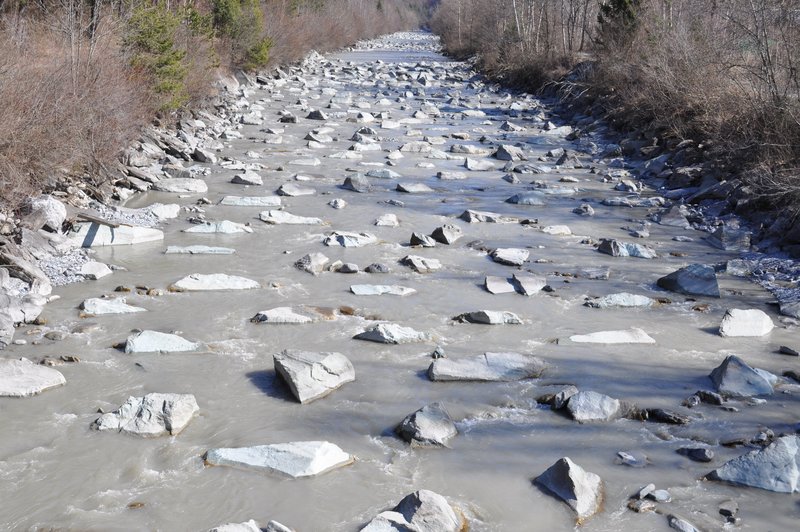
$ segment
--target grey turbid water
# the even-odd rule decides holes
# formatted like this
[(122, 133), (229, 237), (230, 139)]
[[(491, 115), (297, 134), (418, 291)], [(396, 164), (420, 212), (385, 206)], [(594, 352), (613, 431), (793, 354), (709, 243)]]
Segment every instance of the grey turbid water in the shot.
[[(586, 531), (668, 530), (668, 514), (677, 514), (704, 530), (724, 527), (717, 505), (731, 498), (739, 503), (742, 530), (792, 530), (800, 516), (797, 496), (701, 480), (708, 472), (749, 449), (719, 444), (736, 438), (751, 440), (768, 428), (777, 434), (796, 430), (799, 387), (782, 379), (766, 402), (745, 399), (687, 409), (681, 402), (698, 390), (714, 390), (708, 375), (729, 353), (777, 375), (797, 367), (797, 359), (775, 354), (780, 345), (797, 345), (797, 323), (781, 319), (768, 304), (771, 295), (744, 279), (719, 271), (721, 299), (686, 296), (658, 289), (655, 280), (691, 263), (722, 264), (738, 255), (709, 246), (700, 231), (650, 223), (646, 239), (628, 235), (660, 206), (606, 206), (602, 199), (629, 197), (616, 189), (622, 160), (605, 159), (602, 132), (572, 142), (544, 103), (529, 95), (508, 93), (478, 78), (467, 65), (439, 56), (433, 36), (409, 32), (366, 43), (346, 52), (317, 58), (246, 89), (229, 121), (260, 110), (263, 124), (239, 126), (240, 138), (226, 140), (215, 156), (259, 164), (263, 185), (232, 184), (236, 171), (208, 162), (207, 194), (148, 192), (130, 199), (129, 208), (160, 202), (192, 207), (202, 195), (212, 203), (201, 206), (208, 220), (247, 223), (253, 231), (236, 234), (187, 234), (189, 212), (164, 225), (165, 241), (97, 249), (93, 259), (125, 268), (99, 280), (63, 286), (45, 312), (47, 327), (27, 326), (17, 334), (32, 341), (51, 328), (68, 333), (64, 339), (10, 346), (4, 358), (76, 355), (81, 362), (58, 366), (68, 384), (26, 399), (0, 398), (0, 528), (10, 530), (206, 530), (223, 523), (275, 520), (303, 532), (357, 530), (410, 492), (425, 488), (442, 494), (468, 518), (470, 530), (543, 531), (573, 529), (577, 517), (569, 507), (531, 482), (564, 455), (604, 480), (602, 510), (580, 526)], [(202, 457), (209, 449), (294, 442), (329, 441), (355, 457), (355, 463), (312, 478), (293, 479), (275, 474), (206, 465)], [(180, 434), (156, 439), (90, 429), (98, 415), (151, 392), (194, 394), (200, 411)], [(536, 402), (538, 397), (566, 383), (647, 408), (662, 408), (691, 417), (689, 424), (673, 425), (626, 419), (581, 424)], [(355, 380), (312, 402), (301, 405), (275, 371), (272, 356), (285, 350), (344, 353), (355, 369)], [(454, 361), (493, 352), (533, 354), (549, 365), (541, 377), (508, 382), (432, 382), (426, 373), (437, 345)], [(410, 447), (393, 429), (408, 415), (435, 401), (444, 404), (459, 432), (444, 449)], [(270, 196), (285, 183), (314, 189), (315, 194), (281, 197), (284, 212), (321, 219), (322, 225), (266, 224), (258, 215), (269, 208), (219, 205), (223, 196)], [(115, 347), (135, 329), (173, 332), (202, 346), (193, 352), (127, 354)], [(163, 296), (127, 294), (127, 302), (148, 312), (83, 318), (77, 307), (84, 299), (110, 294), (119, 286), (165, 289)], [(721, 337), (717, 331), (727, 308), (764, 309), (778, 326), (764, 337)], [(237, 291), (165, 291), (174, 282), (192, 273), (238, 275), (258, 282), (262, 288)], [(354, 340), (354, 336), (382, 320), (427, 333), (426, 341), (396, 345)], [(552, 291), (491, 294), (483, 287), (486, 276), (509, 278), (516, 273), (544, 277)], [(647, 307), (598, 309), (582, 305), (587, 298), (621, 292), (672, 300)], [(570, 341), (573, 335), (641, 328), (655, 343), (614, 345)], [(295, 268), (295, 260), (313, 252), (360, 267), (356, 274), (327, 271), (315, 276)], [(650, 482), (672, 495), (651, 514), (628, 511), (628, 498)], [(595, 249), (602, 237), (651, 246), (658, 258), (612, 257)], [(464, 232), (452, 245), (408, 248), (412, 232), (427, 235), (448, 222)], [(300, 324), (251, 323), (257, 312), (287, 306), (315, 320)], [(481, 310), (513, 312), (522, 324), (489, 325), (451, 320), (455, 316)], [(489, 156), (501, 145), (516, 145), (532, 167), (531, 173), (504, 172), (505, 161)], [(323, 246), (332, 231), (370, 232), (377, 239), (364, 247)], [(349, 174), (392, 169), (400, 178), (367, 177), (372, 190), (360, 194), (340, 187)], [(354, 284), (397, 285), (416, 290), (408, 295), (357, 296), (349, 289)], [(523, 247), (530, 255), (520, 268), (492, 261), (488, 250)], [(167, 245), (232, 247), (234, 254), (164, 254)], [(469, 223), (457, 217), (469, 209), (511, 217), (515, 223)], [(420, 274), (399, 262), (408, 254), (441, 261), (440, 270)], [(693, 462), (675, 450), (688, 446), (709, 447), (715, 455), (711, 463)], [(535, 205), (510, 204), (504, 200), (524, 192), (537, 192)], [(620, 450), (640, 458), (642, 468), (619, 464)], [(493, 164), (491, 171), (468, 170), (464, 158)], [(397, 215), (397, 227), (373, 225), (384, 213)], [(397, 185), (427, 184), (429, 191), (397, 192)], [(558, 163), (560, 148), (576, 155), (578, 164)], [(571, 211), (587, 201), (596, 215), (583, 217)], [(390, 273), (364, 273), (371, 263), (385, 263)], [(608, 279), (596, 279), (585, 270), (609, 268)], [(297, 122), (279, 123), (281, 110), (295, 114)], [(306, 118), (316, 108), (326, 115), (322, 121)], [(335, 198), (347, 202), (341, 210), (328, 205)], [(312, 306), (343, 310), (315, 312)]]

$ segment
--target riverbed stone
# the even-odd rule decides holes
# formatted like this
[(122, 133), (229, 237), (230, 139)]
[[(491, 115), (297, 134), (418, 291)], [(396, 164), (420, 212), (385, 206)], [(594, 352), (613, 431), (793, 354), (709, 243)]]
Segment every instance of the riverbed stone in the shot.
[(435, 241), (447, 245), (453, 245), (457, 240), (463, 236), (463, 231), (457, 225), (451, 224), (446, 224), (435, 229), (430, 235)]
[(257, 186), (263, 185), (263, 180), (260, 175), (253, 171), (246, 171), (236, 175), (231, 179), (231, 183), (234, 184)]
[(90, 298), (82, 302), (80, 306), (84, 313), (97, 316), (98, 315), (121, 314), (129, 313), (146, 312), (144, 308), (128, 305), (125, 298)]
[(262, 532), (261, 528), (255, 520), (250, 520), (242, 523), (228, 523), (212, 528), (207, 532)]
[(577, 343), (617, 344), (654, 344), (657, 342), (640, 328), (632, 328), (628, 330), (603, 331), (581, 335), (574, 335), (569, 337), (571, 341)]
[(461, 322), (492, 325), (515, 324), (522, 324), (522, 320), (514, 313), (506, 311), (501, 311), (481, 310), (465, 313), (454, 317), (453, 320)]
[(207, 465), (228, 466), (241, 469), (281, 474), (291, 478), (312, 477), (354, 463), (354, 457), (345, 452), (335, 444), (324, 441), (300, 441), (296, 442), (234, 448), (217, 448), (209, 450), (204, 458)]
[(412, 247), (416, 247), (431, 248), (436, 246), (436, 241), (431, 237), (418, 232), (414, 232), (411, 236), (408, 244)]
[(388, 344), (399, 344), (428, 341), (431, 338), (425, 333), (414, 330), (413, 328), (401, 326), (393, 323), (380, 323), (367, 328), (365, 331), (354, 336), (355, 339), (363, 340)]
[(200, 344), (187, 340), (179, 335), (149, 330), (145, 330), (131, 334), (127, 339), (124, 348), (124, 352), (129, 354), (138, 353), (151, 353), (188, 352), (197, 350), (200, 346)]
[(340, 231), (334, 231), (323, 240), (323, 244), (327, 246), (356, 247), (361, 247), (367, 245), (376, 243), (378, 239), (376, 236), (370, 233), (363, 232), (359, 233)]
[(620, 401), (606, 395), (592, 391), (580, 391), (570, 397), (567, 403), (567, 408), (573, 418), (582, 423), (586, 422), (607, 421), (611, 420), (618, 416), (620, 409)]
[(793, 435), (787, 435), (777, 439), (765, 448), (751, 451), (730, 461), (707, 475), (708, 479), (728, 482), (735, 485), (748, 486), (781, 493), (794, 493), (800, 491), (800, 437)]
[(645, 245), (624, 242), (613, 239), (602, 239), (597, 251), (616, 257), (632, 257), (648, 259), (656, 258), (657, 254), (655, 250)]
[(202, 194), (208, 192), (208, 187), (204, 180), (189, 178), (172, 178), (168, 179), (161, 179), (152, 185), (153, 190), (162, 192)]
[(360, 284), (356, 285), (351, 285), (350, 289), (353, 294), (360, 296), (374, 296), (385, 295), (406, 296), (416, 293), (415, 289), (397, 285), (379, 285)]
[(224, 290), (243, 290), (256, 289), (262, 287), (259, 283), (253, 280), (238, 276), (234, 276), (226, 274), (204, 274), (194, 273), (170, 285), (169, 289), (174, 292), (197, 291)]
[(125, 225), (120, 225), (116, 228), (96, 223), (83, 223), (78, 225), (78, 231), (69, 235), (69, 241), (74, 245), (86, 248), (123, 245), (132, 245), (163, 240), (165, 236), (161, 230), (148, 227)]
[(519, 248), (496, 248), (490, 255), (493, 261), (502, 264), (510, 266), (522, 266), (526, 260), (528, 260), (530, 254), (528, 250)]
[(399, 436), (413, 447), (447, 447), (450, 440), (458, 434), (455, 424), (442, 403), (437, 402), (427, 405), (407, 416), (395, 429)]
[(228, 206), (255, 207), (279, 207), (281, 204), (281, 198), (278, 196), (244, 196), (246, 197), (227, 195), (229, 196), (224, 196), (219, 205)]
[(24, 358), (17, 359), (0, 359), (0, 397), (28, 397), (65, 384), (66, 380), (59, 371), (45, 366), (35, 364), (29, 360)]
[(709, 297), (720, 298), (720, 293), (716, 273), (712, 266), (703, 264), (692, 264), (657, 280), (657, 285), (662, 288), (671, 291), (687, 295), (705, 296)]
[(316, 252), (305, 255), (294, 263), (295, 267), (301, 270), (314, 275), (318, 275), (322, 273), (325, 267), (330, 261), (330, 259), (321, 253)]
[(256, 323), (279, 324), (304, 324), (317, 322), (323, 319), (322, 314), (309, 309), (303, 309), (283, 306), (274, 308), (267, 310), (259, 311), (250, 321)]
[(545, 196), (540, 192), (530, 191), (528, 192), (522, 192), (509, 197), (505, 202), (518, 205), (533, 206), (542, 206), (546, 205)]
[(328, 352), (312, 352), (292, 350), (286, 350), (273, 356), (275, 370), (287, 384), (295, 398), (302, 404), (324, 397), (345, 384), (355, 380), (355, 371), (351, 362), (342, 353)]
[(400, 260), (400, 262), (418, 273), (429, 273), (437, 271), (441, 269), (442, 265), (440, 261), (436, 259), (429, 258), (413, 255), (409, 255)]
[(461, 532), (465, 531), (463, 518), (456, 512), (443, 496), (428, 490), (420, 490), (404, 497), (393, 510), (383, 512), (371, 520), (360, 532)]
[(423, 183), (398, 183), (395, 189), (399, 192), (411, 194), (415, 194), (428, 193), (433, 192), (433, 189)]
[(94, 280), (98, 280), (113, 273), (111, 269), (108, 265), (95, 261), (90, 261), (83, 264), (79, 269), (78, 273), (87, 279)]
[(709, 377), (722, 396), (733, 397), (749, 397), (763, 395), (771, 395), (773, 391), (773, 386), (766, 374), (751, 367), (739, 357), (735, 355), (728, 355), (720, 365), (713, 370)]
[(396, 227), (399, 225), (399, 221), (396, 215), (392, 213), (387, 213), (380, 216), (375, 220), (374, 225), (381, 227)]
[(314, 217), (307, 217), (295, 215), (282, 210), (268, 210), (260, 212), (259, 218), (266, 223), (274, 225), (320, 225), (324, 223), (322, 219)]
[(656, 302), (652, 299), (645, 296), (622, 292), (593, 299), (586, 301), (583, 305), (593, 308), (599, 308), (601, 309), (617, 307), (622, 308), (644, 308), (653, 306)]
[(306, 187), (292, 183), (285, 183), (278, 188), (276, 192), (279, 196), (296, 197), (303, 196), (316, 195), (316, 190), (310, 187)]
[(554, 464), (543, 473), (534, 479), (534, 483), (540, 486), (569, 505), (575, 512), (581, 522), (600, 511), (603, 499), (603, 483), (599, 476), (585, 470), (568, 457), (563, 457)]
[(187, 426), (199, 409), (194, 395), (188, 394), (160, 393), (149, 393), (142, 397), (129, 397), (125, 404), (116, 410), (102, 415), (92, 423), (91, 428), (101, 431), (108, 430), (145, 437), (156, 437), (168, 435), (177, 435)]
[(526, 379), (539, 378), (547, 368), (547, 364), (541, 359), (532, 355), (509, 352), (487, 352), (482, 355), (459, 358), (439, 358), (434, 360), (428, 368), (428, 377), (433, 381), (482, 381), (486, 382), (495, 381), (499, 382), (516, 381)]
[(253, 229), (247, 225), (227, 220), (221, 220), (223, 221), (208, 222), (204, 222), (183, 230), (185, 233), (208, 234), (227, 234), (252, 233)]
[(236, 250), (231, 248), (209, 246), (203, 245), (194, 245), (190, 246), (168, 246), (164, 253), (167, 254), (176, 254), (203, 255), (207, 254), (214, 255), (228, 255), (236, 253)]
[(719, 330), (719, 334), (724, 337), (755, 337), (764, 336), (773, 330), (774, 324), (771, 318), (764, 312), (758, 309), (728, 309), (723, 318)]

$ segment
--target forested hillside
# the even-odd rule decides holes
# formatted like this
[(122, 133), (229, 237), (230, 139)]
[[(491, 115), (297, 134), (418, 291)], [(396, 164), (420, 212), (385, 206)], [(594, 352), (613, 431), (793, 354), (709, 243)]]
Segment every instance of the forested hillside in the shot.
[(85, 173), (88, 186), (98, 183), (114, 172), (114, 163), (121, 149), (158, 113), (167, 122), (175, 111), (194, 105), (213, 93), (215, 80), (238, 69), (254, 71), (300, 58), (312, 49), (329, 50), (390, 31), (418, 27), (424, 1), (417, 0), (147, 0), (0, 0), (0, 122), (5, 132), (0, 143), (0, 202), (11, 208), (31, 192), (54, 184), (65, 175)]
[[(450, 54), (462, 57), (477, 55), (479, 67), (493, 76), (528, 89), (555, 88), (563, 95), (582, 95), (587, 106), (610, 117), (622, 129), (640, 131), (643, 142), (675, 145), (687, 139), (697, 143), (700, 161), (716, 160), (724, 170), (744, 173), (754, 195), (774, 205), (798, 205), (798, 161), (800, 157), (800, 80), (798, 73), (800, 42), (800, 2), (793, 0), (603, 0), (441, 0), (433, 24)], [(562, 77), (578, 65), (582, 66), (566, 79)]]

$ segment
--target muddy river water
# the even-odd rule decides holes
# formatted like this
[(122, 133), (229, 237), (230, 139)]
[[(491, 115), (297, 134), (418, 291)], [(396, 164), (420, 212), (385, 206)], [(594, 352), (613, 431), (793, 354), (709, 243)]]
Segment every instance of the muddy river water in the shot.
[[(222, 523), (275, 520), (302, 532), (355, 531), (410, 492), (424, 488), (440, 493), (468, 516), (471, 530), (544, 531), (573, 529), (576, 517), (569, 507), (530, 482), (563, 455), (604, 479), (604, 508), (579, 528), (588, 531), (669, 530), (666, 513), (677, 513), (704, 530), (722, 529), (718, 503), (731, 498), (740, 504), (741, 530), (793, 530), (800, 516), (797, 496), (701, 480), (705, 474), (747, 449), (719, 445), (720, 441), (754, 436), (767, 427), (776, 433), (795, 432), (800, 388), (784, 383), (763, 405), (735, 401), (736, 412), (705, 404), (688, 411), (680, 402), (699, 389), (713, 389), (707, 375), (730, 353), (777, 375), (798, 363), (775, 352), (797, 341), (797, 327), (776, 314), (769, 293), (739, 277), (720, 273), (721, 299), (691, 298), (657, 289), (655, 280), (690, 263), (722, 263), (738, 255), (711, 247), (697, 230), (651, 224), (648, 238), (634, 239), (624, 228), (645, 220), (653, 208), (604, 206), (600, 199), (627, 196), (602, 180), (609, 161), (577, 149), (579, 144), (543, 130), (551, 111), (531, 95), (505, 93), (469, 73), (468, 66), (437, 54), (434, 39), (423, 32), (399, 35), (309, 62), (304, 69), (288, 70), (284, 81), (246, 89), (248, 103), (263, 107), (264, 124), (241, 126), (242, 139), (229, 139), (217, 156), (262, 163), (263, 186), (231, 184), (235, 171), (209, 162), (208, 192), (198, 196), (150, 192), (131, 198), (128, 208), (159, 202), (193, 206), (202, 195), (212, 202), (202, 207), (208, 219), (250, 223), (252, 234), (186, 234), (188, 212), (162, 225), (165, 241), (97, 249), (94, 259), (125, 268), (103, 279), (59, 287), (44, 314), (50, 327), (70, 333), (63, 341), (11, 346), (3, 357), (79, 356), (80, 363), (58, 366), (68, 384), (27, 399), (0, 399), (0, 530), (207, 530)], [(357, 458), (354, 464), (313, 478), (298, 479), (203, 464), (208, 449), (306, 440), (329, 440)], [(129, 397), (153, 392), (192, 393), (200, 412), (178, 436), (150, 439), (89, 429), (99, 410), (115, 410)], [(694, 417), (689, 425), (676, 426), (622, 419), (583, 425), (535, 401), (544, 391), (564, 382), (648, 407), (669, 409)], [(356, 380), (317, 402), (298, 404), (273, 369), (272, 355), (289, 348), (344, 353), (355, 366)], [(436, 346), (455, 359), (488, 351), (534, 353), (550, 365), (542, 378), (512, 382), (431, 382), (425, 374)], [(128, 302), (148, 312), (83, 318), (77, 308), (84, 299), (113, 293), (117, 285), (162, 288), (191, 273), (227, 273), (259, 281), (261, 289), (128, 295)], [(449, 449), (414, 449), (394, 435), (393, 428), (410, 412), (436, 400), (445, 404), (460, 431)], [(313, 188), (316, 194), (281, 198), (284, 211), (325, 220), (326, 225), (268, 225), (257, 218), (264, 208), (217, 205), (224, 195), (268, 196), (286, 182)], [(205, 346), (193, 353), (127, 354), (115, 348), (134, 328), (174, 332)], [(354, 308), (357, 314), (300, 326), (250, 323), (258, 310), (301, 305)], [(759, 308), (769, 313), (777, 328), (759, 338), (723, 338), (716, 332), (727, 308)], [(455, 143), (481, 148), (516, 143), (530, 162), (549, 168), (548, 173), (518, 174), (519, 183), (505, 181), (504, 161), (482, 155), (458, 155), (449, 151)], [(391, 346), (352, 339), (374, 321), (387, 320), (431, 334), (430, 342)], [(509, 277), (522, 270), (545, 276), (552, 291), (530, 296), (488, 293), (483, 286), (485, 276)], [(381, 262), (392, 270), (385, 274), (324, 272), (315, 276), (294, 268), (294, 261), (311, 251), (361, 267)], [(571, 335), (639, 327), (657, 342), (650, 345), (581, 344), (569, 341)], [(656, 307), (594, 309), (582, 305), (586, 297), (629, 292), (673, 301)], [(628, 497), (650, 482), (670, 492), (673, 502), (659, 504), (662, 513), (635, 513), (627, 509)], [(651, 260), (602, 254), (592, 245), (604, 237), (650, 245), (660, 256)], [(458, 225), (465, 235), (453, 245), (409, 249), (411, 232), (429, 233), (446, 222)], [(494, 326), (453, 322), (454, 316), (479, 309), (516, 312), (523, 324)], [(372, 191), (359, 194), (339, 187), (348, 174), (389, 168), (403, 177), (371, 180)], [(373, 233), (379, 241), (360, 248), (324, 247), (321, 240), (333, 230)], [(373, 127), (381, 150), (359, 152), (359, 159), (330, 158), (357, 143), (350, 138), (362, 127)], [(349, 289), (352, 284), (402, 285), (417, 290), (409, 296), (355, 296)], [(490, 211), (539, 223), (468, 223), (456, 217), (467, 209)], [(527, 248), (531, 258), (520, 268), (493, 262), (484, 249)], [(545, 206), (506, 204), (507, 197), (533, 188), (533, 180), (548, 184)], [(234, 248), (234, 255), (165, 255), (165, 247), (198, 244)], [(409, 254), (441, 260), (442, 270), (421, 275), (398, 262)], [(406, 151), (388, 167), (386, 157), (406, 143), (425, 140), (450, 158)], [(715, 450), (712, 463), (696, 463), (674, 451), (698, 442)], [(560, 147), (576, 152), (583, 168), (560, 168), (544, 154)], [(646, 454), (646, 468), (618, 464), (618, 451)], [(309, 146), (308, 132), (329, 125), (331, 141)], [(464, 156), (494, 163), (491, 171), (471, 171), (464, 167)], [(418, 194), (397, 192), (397, 183), (424, 183), (432, 189)], [(372, 222), (387, 212), (398, 216), (398, 227), (377, 227)], [(608, 267), (608, 280), (577, 275), (581, 269)], [(567, 224), (572, 235), (548, 235), (541, 227)], [(596, 215), (584, 218), (571, 211), (586, 200)], [(296, 114), (298, 123), (278, 123), (283, 109)], [(464, 172), (465, 180), (437, 179), (441, 172)], [(306, 119), (311, 109), (322, 109), (327, 121)], [(36, 339), (35, 326), (26, 326), (17, 337)], [(341, 210), (327, 205), (336, 197), (347, 201)], [(282, 144), (264, 144), (264, 137), (282, 136)], [(292, 164), (317, 157), (318, 167)], [(506, 120), (520, 127), (509, 132), (500, 127)]]

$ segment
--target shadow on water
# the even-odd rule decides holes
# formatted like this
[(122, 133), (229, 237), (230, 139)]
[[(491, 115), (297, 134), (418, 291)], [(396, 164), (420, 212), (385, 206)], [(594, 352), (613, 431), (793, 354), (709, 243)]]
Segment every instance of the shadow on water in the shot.
[(286, 385), (274, 370), (262, 370), (247, 373), (246, 375), (255, 386), (267, 396), (288, 401), (294, 402), (294, 398)]

